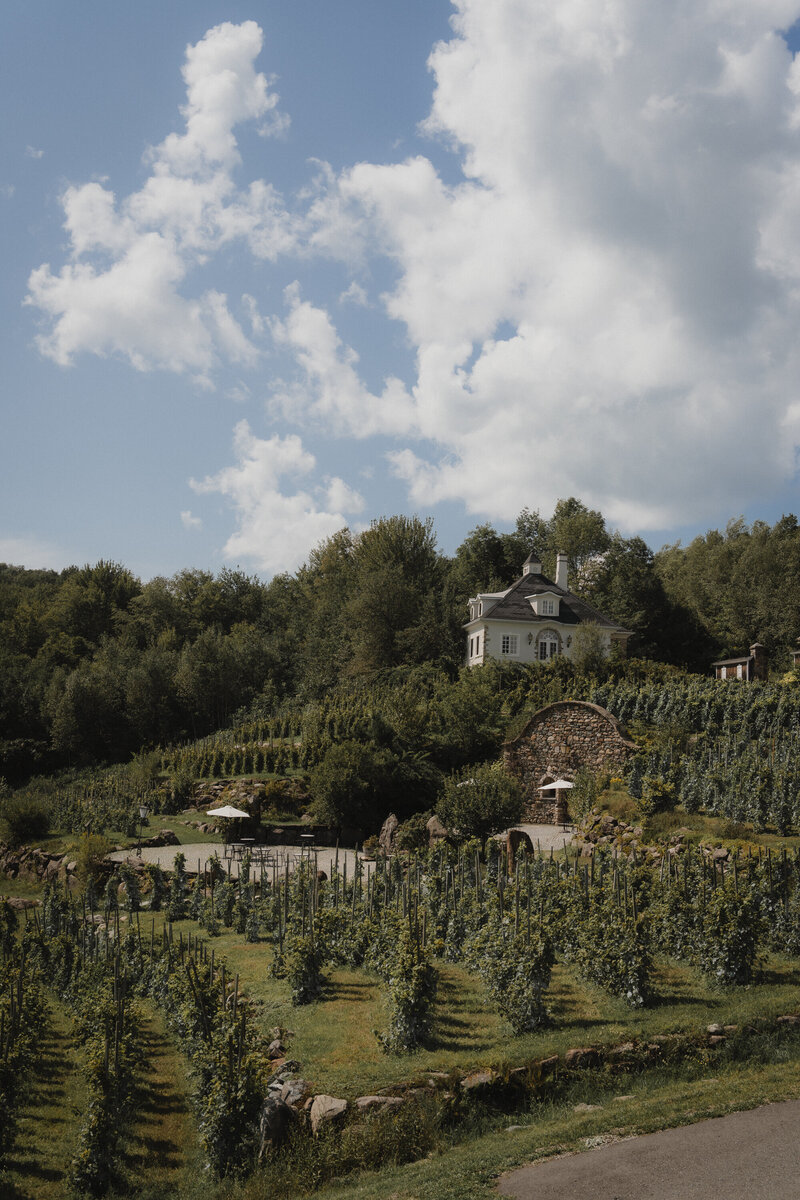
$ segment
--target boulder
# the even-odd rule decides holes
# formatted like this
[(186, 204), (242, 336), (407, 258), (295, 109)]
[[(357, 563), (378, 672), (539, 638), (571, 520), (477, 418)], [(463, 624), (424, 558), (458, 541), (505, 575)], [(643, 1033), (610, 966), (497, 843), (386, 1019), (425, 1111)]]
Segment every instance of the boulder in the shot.
[(300, 1108), (311, 1093), (311, 1086), (305, 1079), (300, 1078), (288, 1080), (282, 1084), (279, 1097), (282, 1102), (293, 1108)]
[(433, 815), (426, 824), (429, 838), (429, 845), (433, 846), (439, 842), (448, 838), (448, 831), (436, 815)]
[(384, 855), (389, 856), (395, 850), (395, 845), (396, 831), (399, 825), (399, 821), (396, 815), (392, 813), (384, 821), (379, 834), (379, 844)]
[(312, 1133), (317, 1134), (324, 1126), (344, 1117), (349, 1103), (345, 1100), (325, 1094), (321, 1094), (314, 1097), (310, 1107), (310, 1118)]
[(403, 1101), (401, 1097), (389, 1096), (381, 1096), (371, 1095), (358, 1097), (355, 1101), (355, 1105), (358, 1110), (362, 1112), (377, 1108), (387, 1108), (402, 1106)]
[(570, 1069), (595, 1067), (599, 1064), (600, 1058), (598, 1050), (592, 1047), (579, 1047), (567, 1050), (565, 1054), (565, 1064)]
[(490, 1086), (495, 1082), (498, 1077), (497, 1072), (491, 1069), (473, 1071), (461, 1079), (461, 1086), (462, 1090), (469, 1091)]
[(272, 1096), (268, 1096), (263, 1103), (259, 1118), (259, 1127), (260, 1143), (258, 1157), (260, 1165), (269, 1151), (278, 1147), (284, 1143), (288, 1135), (292, 1123), (296, 1116), (295, 1110), (282, 1100)]
[(286, 1049), (280, 1039), (276, 1038), (269, 1045), (267, 1051), (267, 1055), (270, 1060), (284, 1058), (286, 1054)]

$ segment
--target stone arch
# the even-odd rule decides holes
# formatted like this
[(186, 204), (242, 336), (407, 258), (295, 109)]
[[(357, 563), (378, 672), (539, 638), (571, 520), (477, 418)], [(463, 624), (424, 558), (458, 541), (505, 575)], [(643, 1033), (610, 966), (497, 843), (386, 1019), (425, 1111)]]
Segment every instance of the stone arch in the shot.
[(572, 780), (582, 767), (595, 771), (622, 769), (625, 762), (637, 749), (615, 717), (600, 706), (586, 702), (568, 700), (555, 702), (534, 713), (518, 736), (505, 744), (503, 748), (505, 768), (521, 781), (527, 800), (526, 819), (549, 823), (564, 821), (564, 795), (543, 799), (539, 789), (543, 783), (562, 777)]

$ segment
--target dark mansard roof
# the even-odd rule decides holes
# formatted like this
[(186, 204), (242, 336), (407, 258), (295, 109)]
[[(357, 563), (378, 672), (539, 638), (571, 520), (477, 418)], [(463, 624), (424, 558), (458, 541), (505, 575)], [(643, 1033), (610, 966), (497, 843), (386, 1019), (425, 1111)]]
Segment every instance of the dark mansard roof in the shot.
[[(485, 600), (483, 619), (546, 624), (556, 622), (575, 625), (590, 622), (602, 628), (626, 633), (630, 632), (585, 601), (572, 593), (561, 588), (543, 574), (531, 572), (524, 575), (511, 586), (503, 597), (494, 603), (487, 609)], [(544, 593), (552, 593), (560, 599), (558, 617), (538, 615), (534, 612), (528, 597)]]

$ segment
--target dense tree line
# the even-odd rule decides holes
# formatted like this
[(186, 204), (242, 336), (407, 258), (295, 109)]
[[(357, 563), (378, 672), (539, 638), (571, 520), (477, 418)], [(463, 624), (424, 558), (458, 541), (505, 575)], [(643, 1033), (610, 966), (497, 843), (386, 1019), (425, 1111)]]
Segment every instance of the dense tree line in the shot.
[[(462, 665), (465, 601), (478, 591), (502, 589), (517, 579), (526, 556), (534, 550), (552, 577), (557, 551), (568, 554), (571, 587), (635, 633), (634, 654), (703, 671), (716, 655), (743, 652), (756, 639), (768, 646), (779, 669), (788, 667), (788, 648), (800, 632), (800, 534), (795, 517), (784, 517), (773, 527), (732, 522), (723, 533), (712, 531), (685, 547), (669, 546), (654, 555), (640, 538), (625, 539), (609, 529), (601, 513), (572, 498), (558, 502), (550, 519), (524, 508), (511, 532), (500, 533), (486, 523), (473, 530), (450, 558), (439, 551), (431, 521), (398, 516), (381, 519), (359, 534), (344, 529), (312, 550), (299, 572), (277, 576), (267, 583), (238, 570), (188, 571), (143, 583), (124, 567), (110, 561), (59, 572), (0, 565), (0, 776), (11, 782), (62, 766), (125, 760), (141, 749), (198, 737), (230, 724), (241, 711), (266, 715), (321, 699), (340, 683), (383, 680), (387, 673), (426, 670), (454, 682)], [(458, 750), (437, 748), (443, 766), (465, 762)], [(459, 722), (448, 722), (448, 739)]]

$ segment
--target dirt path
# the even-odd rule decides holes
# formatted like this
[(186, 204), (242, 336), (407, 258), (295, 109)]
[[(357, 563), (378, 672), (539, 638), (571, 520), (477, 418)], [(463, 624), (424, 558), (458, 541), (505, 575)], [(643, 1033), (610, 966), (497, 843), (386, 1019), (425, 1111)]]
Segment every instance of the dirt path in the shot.
[(177, 1193), (185, 1172), (197, 1166), (197, 1137), (189, 1100), (189, 1085), (186, 1059), (176, 1047), (166, 1030), (160, 1013), (150, 1012), (143, 1028), (143, 1044), (145, 1060), (137, 1106), (138, 1115), (127, 1142), (124, 1164), (135, 1186), (165, 1196)]
[(647, 1135), (631, 1138), (573, 1155), (569, 1155), (512, 1171), (500, 1181), (499, 1194), (519, 1200), (560, 1200), (573, 1196), (591, 1196), (592, 1200), (798, 1200), (800, 1188), (800, 1101), (788, 1101)]
[(80, 1068), (80, 1050), (73, 1041), (70, 1018), (59, 1006), (51, 1002), (51, 1019), (43, 1035), (40, 1062), (32, 1080), (30, 1089), (21, 1108), (18, 1132), (8, 1163), (8, 1177), (12, 1191), (2, 1193), (5, 1200), (62, 1200), (67, 1193), (66, 1174), (76, 1147), (84, 1110), (84, 1086)]

